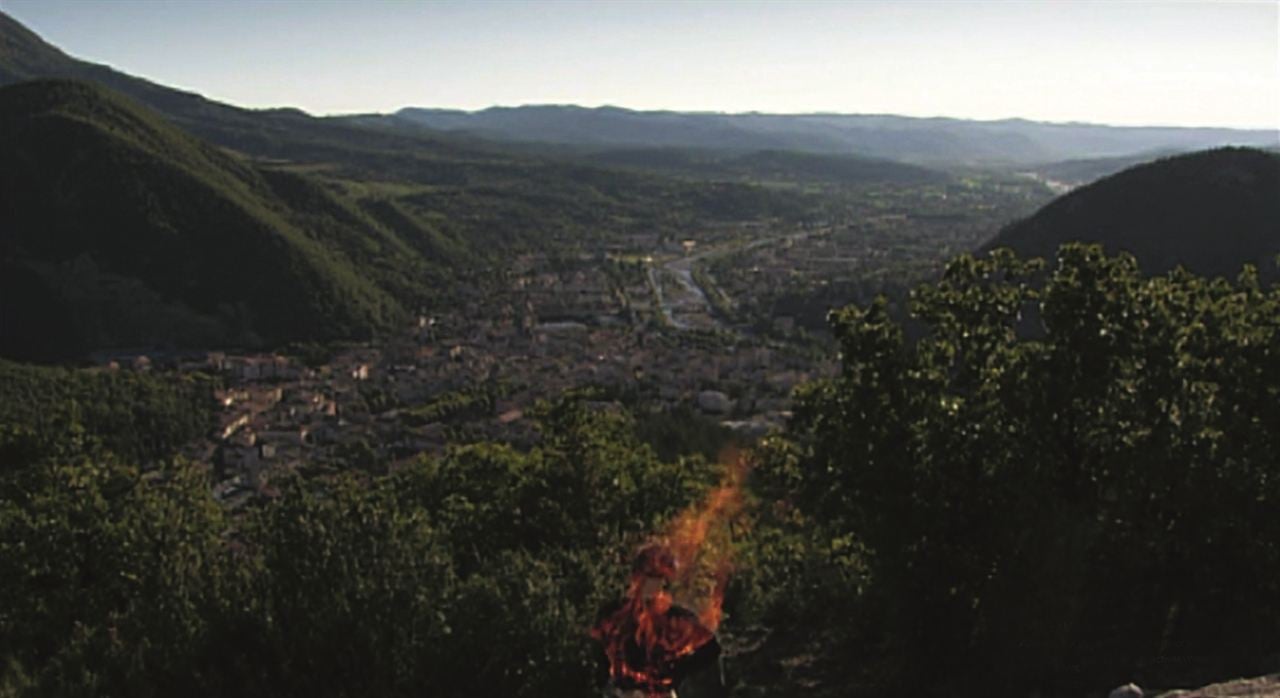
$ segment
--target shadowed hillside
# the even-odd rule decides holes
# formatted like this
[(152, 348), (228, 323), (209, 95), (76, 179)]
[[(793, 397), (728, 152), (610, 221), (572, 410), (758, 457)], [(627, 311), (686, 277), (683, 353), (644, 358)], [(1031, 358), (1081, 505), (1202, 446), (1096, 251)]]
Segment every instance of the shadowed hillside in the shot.
[(0, 348), (9, 355), (47, 358), (75, 355), (94, 347), (167, 343), (193, 345), (366, 335), (403, 315), (403, 309), (389, 294), (395, 270), (369, 274), (360, 267), (377, 259), (405, 259), (403, 243), (381, 234), (373, 224), (292, 175), (263, 172), (180, 132), (153, 115), (95, 85), (69, 82), (32, 82), (0, 89), (0, 214), (0, 259), (5, 267)]
[(1265, 276), (1275, 274), (1274, 256), (1280, 253), (1280, 156), (1255, 149), (1226, 148), (1159, 160), (1123, 171), (1057, 199), (1031, 217), (1005, 228), (986, 248), (1008, 246), (1025, 256), (1051, 257), (1060, 244), (1070, 241), (1098, 242), (1110, 251), (1132, 252), (1145, 271), (1158, 273), (1180, 265), (1200, 274), (1234, 277), (1245, 263), (1254, 263)]

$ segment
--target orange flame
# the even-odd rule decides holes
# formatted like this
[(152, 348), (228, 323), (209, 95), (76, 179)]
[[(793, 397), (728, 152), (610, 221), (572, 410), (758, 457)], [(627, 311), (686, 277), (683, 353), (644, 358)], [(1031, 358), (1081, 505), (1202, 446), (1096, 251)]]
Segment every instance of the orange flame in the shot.
[[(718, 653), (718, 645), (712, 645), (714, 632), (722, 620), (725, 589), (732, 569), (732, 538), (734, 523), (743, 506), (743, 487), (749, 461), (734, 449), (721, 453), (721, 462), (726, 464), (726, 473), (719, 486), (711, 490), (704, 499), (679, 514), (659, 534), (646, 543), (638, 559), (646, 563), (634, 571), (624, 602), (592, 628), (592, 636), (604, 645), (615, 685), (644, 689), (649, 695), (661, 695), (676, 687), (683, 666), (699, 660), (694, 655), (711, 647)], [(654, 589), (651, 584), (660, 576), (670, 583), (670, 589)], [(674, 605), (675, 596), (690, 607), (688, 611)]]
[(721, 622), (725, 589), (732, 571), (732, 543), (733, 525), (743, 507), (743, 486), (748, 468), (748, 460), (736, 449), (730, 448), (721, 454), (721, 462), (726, 463), (726, 473), (720, 485), (710, 491), (702, 501), (688, 508), (674, 519), (657, 541), (667, 546), (675, 557), (677, 573), (673, 586), (678, 596), (698, 610), (699, 620), (713, 632)]

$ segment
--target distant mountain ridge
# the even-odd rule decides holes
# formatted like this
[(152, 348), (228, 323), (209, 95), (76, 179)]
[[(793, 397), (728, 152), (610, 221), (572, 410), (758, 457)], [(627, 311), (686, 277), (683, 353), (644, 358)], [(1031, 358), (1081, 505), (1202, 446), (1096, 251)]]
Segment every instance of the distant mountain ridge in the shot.
[(1207, 128), (1138, 127), (1045, 123), (1019, 119), (991, 121), (856, 114), (786, 114), (638, 111), (621, 108), (548, 105), (493, 107), (476, 112), (408, 107), (390, 115), (316, 118), (296, 109), (248, 110), (212, 101), (194, 93), (171, 88), (67, 55), (0, 11), (0, 85), (40, 78), (68, 78), (94, 81), (121, 92), (158, 111), (183, 128), (220, 145), (267, 157), (321, 156), (357, 147), (391, 151), (413, 147), (472, 153), (485, 147), (464, 136), (503, 141), (556, 143), (597, 149), (642, 148), (682, 148), (743, 151), (796, 151), (834, 155), (856, 155), (922, 165), (990, 164), (1021, 165), (1087, 158), (1122, 157), (1157, 150), (1186, 151), (1226, 145), (1273, 147), (1280, 144), (1280, 131)]
[(1224, 145), (1272, 146), (1280, 142), (1280, 131), (1161, 127), (1119, 127), (1075, 123), (1059, 124), (1016, 119), (977, 121), (949, 118), (921, 118), (887, 115), (827, 114), (700, 113), (668, 111), (636, 111), (615, 107), (586, 108), (572, 105), (537, 105), (518, 107), (495, 107), (473, 112), (409, 107), (395, 113), (394, 118), (439, 130), (463, 132), (487, 138), (572, 144), (599, 147), (713, 148), (735, 150), (791, 150), (837, 154), (853, 154), (927, 165), (966, 163), (1029, 164), (1071, 159), (1127, 156), (1162, 149), (1191, 150)]
[(1264, 277), (1277, 278), (1275, 255), (1280, 254), (1280, 154), (1247, 148), (1223, 148), (1160, 159), (1127, 169), (1057, 198), (1029, 218), (1006, 227), (984, 248), (1009, 247), (1023, 255), (1052, 258), (1060, 244), (1071, 241), (1096, 242), (1112, 253), (1123, 251), (1133, 254), (1147, 273), (1165, 272), (1179, 265), (1202, 275), (1234, 277), (1245, 263), (1255, 264)]
[(458, 142), (457, 138), (442, 140), (423, 130), (387, 129), (360, 127), (346, 120), (315, 117), (294, 108), (246, 109), (208, 99), (196, 93), (169, 87), (118, 71), (110, 67), (74, 58), (49, 43), (0, 10), (0, 86), (38, 79), (66, 79), (83, 80), (106, 86), (158, 112), (180, 128), (218, 145), (263, 157), (290, 159), (318, 159), (337, 156), (349, 158), (362, 151), (400, 153), (408, 149), (426, 149), (443, 154), (461, 153), (472, 156), (479, 149)]

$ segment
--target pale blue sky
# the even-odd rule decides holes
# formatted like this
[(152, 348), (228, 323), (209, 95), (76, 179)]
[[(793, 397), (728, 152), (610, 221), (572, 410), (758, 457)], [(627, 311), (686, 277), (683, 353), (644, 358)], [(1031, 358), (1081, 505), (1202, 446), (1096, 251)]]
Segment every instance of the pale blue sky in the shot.
[(214, 1), (0, 0), (0, 8), (73, 55), (243, 106), (297, 106), (317, 114), (392, 110), (405, 106), (476, 108), (536, 103), (612, 104), (631, 108), (729, 111), (886, 113), (1113, 123), (1266, 127), (1280, 126), (1280, 2), (924, 2), (587, 2), (462, 2)]

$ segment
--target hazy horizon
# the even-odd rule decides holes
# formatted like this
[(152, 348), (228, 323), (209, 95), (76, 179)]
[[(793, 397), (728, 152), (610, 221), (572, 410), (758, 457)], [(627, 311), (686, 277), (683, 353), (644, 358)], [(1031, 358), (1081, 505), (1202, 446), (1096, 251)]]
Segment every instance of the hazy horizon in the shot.
[(69, 2), (61, 0), (0, 0), (1, 9), (74, 57), (106, 64), (142, 77), (250, 108), (295, 107), (316, 114), (387, 113), (406, 107), (467, 110), (538, 105), (610, 106), (641, 111), (791, 114), (878, 114), (991, 121), (1008, 119), (1116, 125), (1274, 129), (1280, 124), (1280, 4), (1265, 2), (1213, 3), (976, 2), (740, 3), (523, 3)]
[[(1280, 130), (1280, 125), (1242, 126), (1226, 126), (1195, 124), (1136, 123), (1132, 124), (1118, 124), (1076, 119), (1065, 120), (1047, 119), (1036, 119), (1020, 116), (968, 117), (945, 114), (908, 114), (901, 112), (805, 111), (783, 111), (746, 110), (740, 111), (703, 109), (657, 108), (637, 108), (622, 104), (603, 103), (591, 105), (569, 102), (527, 102), (525, 103), (497, 104), (474, 108), (445, 107), (430, 105), (408, 105), (384, 112), (335, 112), (317, 115), (322, 116), (357, 116), (367, 113), (388, 114), (403, 109), (421, 109), (429, 111), (455, 111), (475, 114), (490, 110), (531, 108), (577, 108), (589, 110), (606, 109), (615, 109), (640, 113), (661, 113), (734, 116), (747, 115), (798, 117), (849, 116), (886, 117), (902, 117), (926, 120), (951, 120), (990, 123), (1013, 121), (1027, 121), (1058, 126), (1077, 125), (1122, 128), (1168, 128), (1215, 129), (1245, 131), (1255, 131)], [(280, 105), (275, 108), (285, 108), (290, 105)]]

